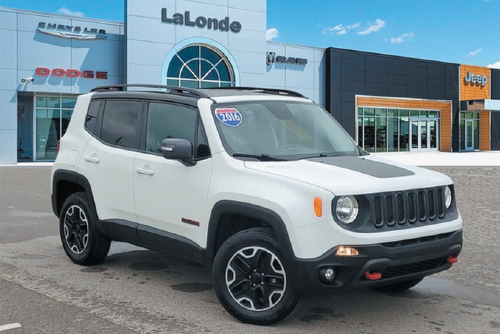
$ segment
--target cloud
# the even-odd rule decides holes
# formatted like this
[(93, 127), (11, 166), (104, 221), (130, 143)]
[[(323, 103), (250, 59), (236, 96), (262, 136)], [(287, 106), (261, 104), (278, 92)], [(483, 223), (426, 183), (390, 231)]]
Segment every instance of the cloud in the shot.
[(84, 13), (82, 12), (75, 12), (70, 10), (65, 7), (63, 7), (59, 9), (56, 11), (60, 14), (67, 15), (71, 16), (84, 17)]
[(356, 33), (359, 35), (365, 35), (373, 33), (378, 31), (384, 27), (386, 22), (385, 21), (380, 19), (376, 19), (374, 23), (372, 22), (367, 22), (368, 27), (365, 27), (361, 30)]
[(322, 32), (324, 34), (330, 34), (343, 35), (348, 33), (348, 31), (358, 28), (360, 25), (360, 23), (355, 23), (350, 25), (344, 26), (343, 24), (339, 24), (333, 27), (324, 29)]
[(479, 54), (481, 51), (482, 53), (482, 49), (480, 48), (478, 49), (474, 50), (476, 51), (471, 51), (469, 54), (469, 56), (475, 56)]
[(487, 67), (492, 68), (500, 69), (500, 61), (498, 61), (494, 63), (487, 66)]
[(271, 28), (266, 31), (266, 41), (271, 41), (273, 39), (277, 38), (279, 35), (279, 31), (275, 28)]
[(414, 33), (413, 32), (411, 33), (405, 33), (400, 36), (396, 38), (394, 38), (394, 37), (390, 39), (390, 42), (396, 44), (409, 41), (414, 37)]

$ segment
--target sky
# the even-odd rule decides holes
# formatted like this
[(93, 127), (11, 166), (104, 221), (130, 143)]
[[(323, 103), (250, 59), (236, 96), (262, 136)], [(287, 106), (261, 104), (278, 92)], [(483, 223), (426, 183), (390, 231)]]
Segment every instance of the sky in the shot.
[[(333, 47), (463, 64), (500, 68), (500, 0), (267, 0), (267, 39), (274, 42), (323, 48)], [(0, 6), (51, 13), (124, 22), (124, 0), (52, 0), (48, 1), (34, 0), (0, 0)]]

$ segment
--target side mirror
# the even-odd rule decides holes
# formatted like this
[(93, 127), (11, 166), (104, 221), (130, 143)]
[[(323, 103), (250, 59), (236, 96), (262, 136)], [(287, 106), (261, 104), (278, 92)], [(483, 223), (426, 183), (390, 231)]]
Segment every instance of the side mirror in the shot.
[(162, 154), (165, 159), (175, 160), (179, 160), (186, 165), (192, 166), (196, 164), (196, 162), (193, 158), (193, 146), (191, 142), (186, 139), (172, 138), (167, 138), (162, 141), (161, 150)]

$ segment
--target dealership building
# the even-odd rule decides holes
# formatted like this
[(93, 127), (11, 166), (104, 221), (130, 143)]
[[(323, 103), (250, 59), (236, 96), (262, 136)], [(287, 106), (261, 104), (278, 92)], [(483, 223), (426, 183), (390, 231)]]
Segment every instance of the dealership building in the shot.
[(294, 90), (301, 93), (324, 107), (337, 119), (362, 148), (369, 152), (478, 151), (500, 150), (500, 69), (434, 61), (336, 48), (319, 48), (284, 44), (266, 41), (266, 1), (210, 0), (154, 0), (148, 1), (126, 0), (125, 23), (29, 11), (0, 7), (0, 165), (29, 161), (54, 161), (56, 153), (57, 141), (66, 130), (78, 95), (89, 92), (95, 86), (125, 84), (155, 84), (181, 86), (194, 88), (240, 86)]

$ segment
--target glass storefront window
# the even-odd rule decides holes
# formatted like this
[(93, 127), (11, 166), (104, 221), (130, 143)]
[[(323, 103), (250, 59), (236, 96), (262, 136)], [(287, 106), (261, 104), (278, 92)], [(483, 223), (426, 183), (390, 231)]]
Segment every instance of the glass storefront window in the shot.
[(376, 152), (383, 152), (387, 151), (387, 118), (385, 117), (377, 117), (376, 120)]
[(374, 116), (375, 114), (375, 109), (373, 108), (364, 108), (364, 116)]
[(35, 99), (35, 138), (34, 140), (35, 160), (39, 161), (41, 160), (49, 161), (55, 159), (57, 152), (57, 143), (67, 130), (76, 101), (76, 96), (67, 96), (47, 94), (48, 95), (37, 95)]
[[(358, 117), (358, 145), (359, 147), (363, 147), (363, 117)], [(361, 107), (360, 109), (362, 109)]]
[(413, 150), (428, 149), (437, 150), (439, 141), (439, 118), (440, 112), (437, 110), (414, 110), (390, 108), (378, 108), (358, 107), (358, 144), (369, 152), (406, 152), (410, 150), (410, 146)]
[(409, 121), (408, 117), (403, 117), (401, 118), (400, 119), (400, 136), (399, 151), (409, 151)]
[(460, 151), (468, 151), (479, 150), (479, 134), (480, 130), (479, 125), (479, 112), (460, 112)]
[(390, 152), (396, 152), (398, 151), (399, 143), (398, 144), (399, 138), (399, 121), (397, 117), (389, 117), (388, 119), (387, 134), (387, 151)]
[[(364, 149), (368, 152), (375, 152), (375, 118), (373, 117), (364, 117), (363, 122), (364, 134), (363, 132), (364, 140)], [(365, 112), (366, 114), (366, 109)]]
[(59, 138), (60, 120), (60, 109), (40, 109), (36, 108), (36, 140), (35, 138), (36, 160), (51, 160), (55, 159), (56, 155), (57, 142)]

